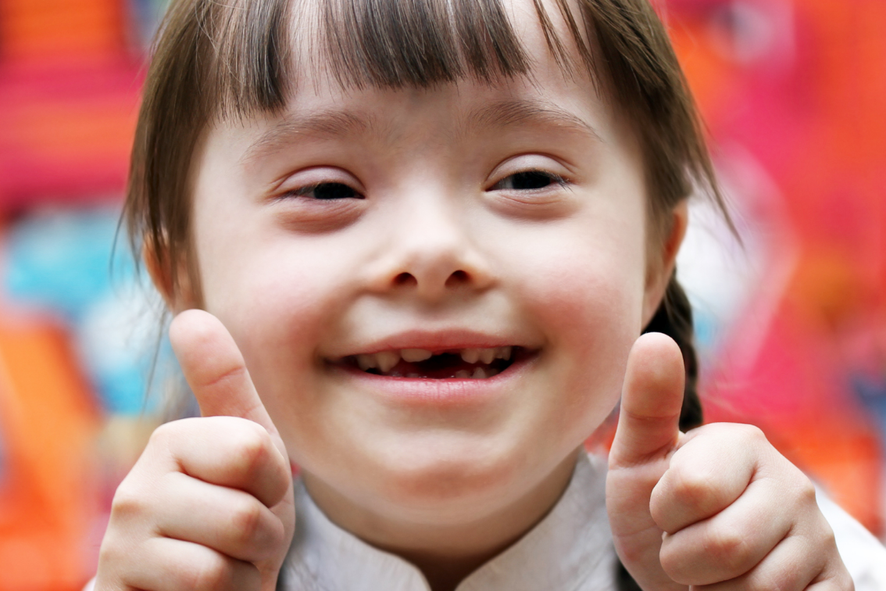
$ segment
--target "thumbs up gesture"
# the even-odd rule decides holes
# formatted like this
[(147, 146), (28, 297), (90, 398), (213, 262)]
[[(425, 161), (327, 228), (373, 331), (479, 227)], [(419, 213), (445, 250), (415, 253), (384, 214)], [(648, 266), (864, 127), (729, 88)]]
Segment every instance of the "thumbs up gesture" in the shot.
[(235, 342), (218, 320), (206, 312), (191, 310), (179, 315), (170, 326), (170, 339), (186, 378), (200, 405), (202, 417), (171, 422), (157, 429), (139, 460), (115, 493), (110, 521), (101, 549), (95, 590), (248, 590), (273, 591), (293, 534), (295, 521), (291, 470), (284, 443), (258, 396)]
[(635, 343), (629, 357), (617, 430), (611, 452), (607, 488), (607, 508), (618, 554), (635, 581), (646, 591), (698, 589), (734, 590), (777, 589), (852, 590), (854, 585), (837, 551), (832, 531), (816, 505), (814, 489), (808, 478), (772, 447), (758, 429), (746, 425), (710, 424), (683, 435), (678, 428), (684, 385), (684, 372), (680, 350), (672, 340), (661, 334), (646, 334)]

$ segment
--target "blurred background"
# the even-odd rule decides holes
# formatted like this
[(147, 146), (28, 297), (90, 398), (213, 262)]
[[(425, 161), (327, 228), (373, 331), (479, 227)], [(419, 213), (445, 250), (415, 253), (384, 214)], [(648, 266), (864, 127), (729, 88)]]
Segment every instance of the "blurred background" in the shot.
[[(708, 419), (757, 423), (786, 455), (816, 478), (837, 500), (877, 535), (884, 536), (886, 399), (886, 149), (886, 8), (884, 0), (669, 0), (660, 4), (708, 127), (717, 167), (733, 207), (740, 242), (701, 200), (693, 205), (691, 230), (679, 261), (679, 271), (695, 305)], [(0, 0), (0, 591), (78, 590), (93, 574), (112, 495), (159, 419), (158, 405), (144, 394), (156, 338), (158, 303), (131, 259), (125, 235), (115, 240), (145, 60), (165, 0)]]

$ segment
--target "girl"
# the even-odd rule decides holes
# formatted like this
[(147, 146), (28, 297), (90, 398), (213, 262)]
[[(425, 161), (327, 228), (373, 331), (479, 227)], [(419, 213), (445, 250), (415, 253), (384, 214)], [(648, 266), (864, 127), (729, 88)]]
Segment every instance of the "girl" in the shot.
[[(135, 145), (126, 219), (153, 279), (174, 314), (169, 336), (204, 417), (170, 423), (157, 430), (142, 457), (118, 490), (101, 553), (96, 589), (114, 589), (588, 589), (853, 589), (853, 583), (809, 482), (752, 427), (713, 424), (682, 434), (700, 422), (688, 305), (674, 277), (674, 261), (687, 224), (687, 196), (698, 185), (722, 206), (690, 99), (661, 23), (645, 0), (181, 0), (172, 4), (150, 70)], [(607, 469), (583, 452), (582, 442), (609, 416), (621, 393), (621, 414)], [(865, 533), (849, 536), (872, 555), (883, 550)], [(644, 328), (668, 331), (678, 344), (659, 333), (639, 337)], [(838, 528), (856, 526), (838, 512)], [(301, 467), (294, 483), (289, 462)]]

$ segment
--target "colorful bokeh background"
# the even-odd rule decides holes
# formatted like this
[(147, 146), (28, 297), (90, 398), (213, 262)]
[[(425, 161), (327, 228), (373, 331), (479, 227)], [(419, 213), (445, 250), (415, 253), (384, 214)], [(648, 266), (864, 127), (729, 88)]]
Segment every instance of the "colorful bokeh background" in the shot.
[[(708, 420), (737, 420), (760, 425), (774, 443), (877, 535), (884, 535), (884, 433), (886, 429), (886, 116), (886, 3), (881, 0), (669, 0), (660, 4), (707, 124), (718, 170), (732, 204), (740, 242), (701, 200), (692, 207), (693, 225), (678, 266), (695, 308), (704, 373), (703, 386)], [(112, 493), (159, 419), (156, 406), (144, 398), (158, 304), (130, 259), (125, 237), (115, 238), (147, 49), (164, 2), (160, 0), (0, 0), (0, 591), (76, 590), (92, 575)]]

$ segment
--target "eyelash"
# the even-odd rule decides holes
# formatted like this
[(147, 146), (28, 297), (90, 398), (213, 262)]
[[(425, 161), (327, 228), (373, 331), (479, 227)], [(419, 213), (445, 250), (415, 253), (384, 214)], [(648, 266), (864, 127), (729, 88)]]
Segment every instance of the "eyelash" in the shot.
[[(503, 178), (493, 185), (489, 190), (496, 191), (506, 190), (517, 191), (542, 191), (554, 184), (564, 188), (570, 184), (564, 177), (548, 171), (537, 169), (528, 169), (513, 173)], [(337, 182), (320, 182), (289, 191), (283, 194), (283, 198), (294, 197), (307, 197), (321, 189), (335, 189), (332, 193), (325, 196), (314, 195), (314, 199), (320, 201), (330, 201), (342, 199), (365, 199), (365, 196), (345, 183)], [(539, 177), (543, 177), (549, 182), (542, 186), (521, 188), (517, 186), (505, 187), (505, 183), (510, 180), (512, 185), (519, 179), (528, 183), (533, 175), (537, 181)]]
[[(548, 189), (552, 185), (557, 185), (564, 188), (570, 184), (564, 177), (548, 171), (539, 169), (528, 169), (516, 172), (506, 176), (493, 185), (490, 190), (536, 191), (540, 191)], [(502, 185), (507, 181), (511, 179), (512, 184), (517, 178), (522, 176), (524, 181), (530, 176), (545, 177), (549, 183), (540, 187), (529, 187), (521, 189), (514, 187), (506, 187)]]
[(366, 198), (362, 194), (345, 183), (332, 181), (334, 182), (322, 182), (309, 185), (283, 193), (283, 197), (306, 197), (320, 189), (325, 188), (328, 190), (335, 187), (340, 193), (343, 188), (349, 195), (334, 194), (327, 196), (314, 196), (314, 199), (320, 201), (328, 201), (351, 198), (362, 199)]

